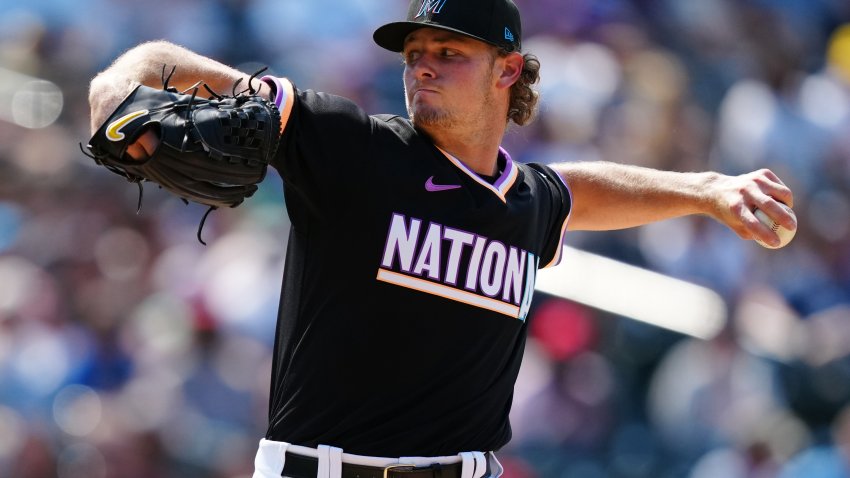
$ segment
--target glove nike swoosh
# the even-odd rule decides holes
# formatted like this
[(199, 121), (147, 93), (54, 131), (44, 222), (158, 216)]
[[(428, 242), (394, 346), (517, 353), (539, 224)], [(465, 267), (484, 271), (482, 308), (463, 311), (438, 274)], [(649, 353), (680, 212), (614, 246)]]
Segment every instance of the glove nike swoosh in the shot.
[(123, 127), (135, 119), (148, 114), (149, 110), (145, 109), (127, 114), (117, 119), (108, 125), (105, 134), (109, 141), (115, 142), (123, 140), (125, 137), (124, 133), (120, 132)]

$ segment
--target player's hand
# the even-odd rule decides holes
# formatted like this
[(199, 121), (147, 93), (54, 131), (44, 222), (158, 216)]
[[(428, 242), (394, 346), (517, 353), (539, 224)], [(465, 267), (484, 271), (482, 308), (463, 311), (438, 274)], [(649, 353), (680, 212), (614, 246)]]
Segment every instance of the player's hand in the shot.
[(131, 157), (132, 159), (141, 161), (149, 158), (152, 156), (160, 142), (159, 138), (153, 130), (149, 129), (140, 135), (136, 141), (128, 145), (127, 150), (127, 155)]
[(139, 83), (130, 80), (119, 75), (111, 74), (107, 71), (99, 74), (91, 81), (89, 91), (89, 102), (91, 117), (90, 125), (92, 134), (96, 131), (116, 109), (124, 99)]
[[(91, 124), (92, 132), (96, 131), (113, 112), (137, 83), (130, 82), (116, 77), (107, 73), (102, 73), (93, 79), (90, 86), (89, 100), (91, 116)], [(140, 135), (138, 139), (127, 147), (127, 156), (140, 161), (147, 159), (152, 155), (159, 143), (159, 138), (151, 129)]]
[(713, 216), (736, 232), (743, 239), (759, 239), (772, 246), (779, 246), (779, 237), (759, 220), (754, 214), (754, 209), (760, 209), (776, 222), (787, 229), (794, 230), (797, 226), (796, 218), (782, 207), (781, 203), (793, 208), (793, 192), (769, 169), (763, 169), (738, 176), (719, 176), (712, 184)]

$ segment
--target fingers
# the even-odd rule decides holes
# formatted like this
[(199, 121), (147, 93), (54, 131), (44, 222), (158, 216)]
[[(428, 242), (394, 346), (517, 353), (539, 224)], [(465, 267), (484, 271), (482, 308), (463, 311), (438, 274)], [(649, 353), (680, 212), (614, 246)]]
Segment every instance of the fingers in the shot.
[(766, 213), (768, 217), (778, 224), (787, 229), (794, 230), (797, 228), (797, 222), (796, 217), (790, 207), (779, 201), (773, 200), (768, 200), (756, 208), (759, 209)]
[(756, 178), (755, 180), (765, 194), (776, 200), (783, 203), (788, 206), (793, 208), (793, 193), (781, 180), (775, 173), (768, 169), (765, 169), (755, 172)]
[(743, 240), (758, 239), (772, 246), (779, 246), (779, 236), (768, 226), (764, 224), (755, 216), (754, 211), (761, 210), (776, 223), (789, 230), (794, 230), (798, 226), (793, 211), (785, 209), (784, 205), (793, 206), (793, 193), (776, 174), (767, 169), (763, 169), (738, 176), (720, 176), (718, 181), (714, 183), (717, 187), (714, 192), (716, 211), (716, 218), (729, 227)]
[(151, 157), (156, 150), (160, 142), (160, 139), (153, 129), (149, 129), (144, 132), (132, 143), (127, 146), (126, 154), (135, 160), (143, 161)]
[(141, 161), (148, 158), (147, 152), (140, 143), (131, 143), (127, 148), (126, 155), (131, 157), (132, 159)]
[(777, 235), (765, 225), (761, 223), (754, 213), (755, 209), (751, 209), (743, 206), (736, 215), (738, 224), (730, 226), (742, 239), (748, 240), (752, 240), (757, 238), (769, 244), (773, 245), (779, 240)]
[(752, 195), (749, 205), (751, 210), (759, 209), (766, 213), (773, 221), (790, 230), (796, 229), (797, 223), (795, 214), (784, 206), (791, 208), (794, 204), (792, 191), (772, 171), (766, 169), (754, 172), (754, 182), (757, 188)]
[(781, 243), (778, 235), (766, 225), (757, 218), (754, 211), (747, 211), (744, 221), (748, 234), (742, 237), (749, 239), (757, 239), (771, 246), (776, 247)]
[(797, 230), (797, 219), (790, 207), (793, 206), (793, 193), (781, 180), (776, 174), (769, 170), (763, 169), (749, 174), (750, 185), (744, 189), (744, 204), (748, 207), (741, 211), (741, 220), (746, 230), (751, 234), (753, 238), (757, 238), (773, 246), (778, 246), (780, 241), (778, 235), (755, 216), (754, 212), (757, 208), (762, 211), (773, 221), (785, 228), (791, 230)]

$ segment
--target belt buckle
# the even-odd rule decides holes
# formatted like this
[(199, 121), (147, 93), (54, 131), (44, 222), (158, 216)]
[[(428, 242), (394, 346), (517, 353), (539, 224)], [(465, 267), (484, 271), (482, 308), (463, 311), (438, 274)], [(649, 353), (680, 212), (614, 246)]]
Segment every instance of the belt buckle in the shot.
[(415, 469), (416, 467), (415, 465), (409, 464), (394, 464), (383, 468), (383, 478), (388, 478), (391, 470), (399, 468), (410, 468)]

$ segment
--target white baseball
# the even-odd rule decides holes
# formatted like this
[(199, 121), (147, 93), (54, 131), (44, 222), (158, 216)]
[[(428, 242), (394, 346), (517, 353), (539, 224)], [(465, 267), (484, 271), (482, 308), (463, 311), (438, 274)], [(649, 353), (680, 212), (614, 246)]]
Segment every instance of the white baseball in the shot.
[[(792, 240), (796, 233), (796, 229), (787, 229), (771, 219), (767, 214), (757, 208), (753, 214), (765, 225), (778, 235), (781, 243), (777, 246), (772, 246), (756, 238), (755, 241), (763, 247), (771, 249), (777, 249), (785, 246)], [(786, 205), (781, 204), (792, 216), (796, 217), (792, 209)]]

